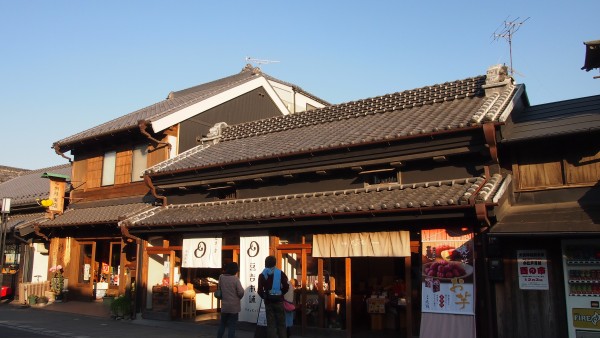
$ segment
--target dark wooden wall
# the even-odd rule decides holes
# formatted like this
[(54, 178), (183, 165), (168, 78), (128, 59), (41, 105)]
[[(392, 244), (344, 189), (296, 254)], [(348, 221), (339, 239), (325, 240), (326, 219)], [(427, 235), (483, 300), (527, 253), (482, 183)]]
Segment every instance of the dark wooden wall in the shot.
[(198, 140), (209, 132), (209, 129), (219, 122), (225, 122), (230, 125), (281, 115), (281, 113), (271, 98), (267, 94), (263, 87), (254, 90), (215, 107), (184, 121), (180, 125), (179, 153), (191, 149), (199, 144)]
[[(261, 182), (243, 181), (231, 187), (230, 192), (236, 191), (235, 198), (249, 198), (329, 191), (364, 188), (366, 176), (348, 169), (331, 172), (326, 175), (319, 175), (315, 173), (309, 173), (298, 175), (293, 178), (277, 177), (266, 178)], [(401, 169), (401, 184), (408, 184), (443, 180), (462, 179), (483, 174), (483, 169), (464, 161), (463, 167), (450, 163), (444, 165), (430, 166), (428, 160)], [(169, 202), (174, 204), (212, 201), (216, 199), (215, 190), (209, 190), (198, 188), (181, 191), (174, 189), (165, 193), (169, 198)]]
[[(564, 286), (561, 247), (560, 239), (556, 238), (502, 238), (500, 243), (504, 265), (504, 281), (495, 283), (495, 294), (498, 338), (528, 338), (532, 337), (559, 338), (567, 337), (566, 302)], [(517, 275), (517, 269), (516, 250), (545, 249), (548, 256), (549, 290), (520, 290)]]

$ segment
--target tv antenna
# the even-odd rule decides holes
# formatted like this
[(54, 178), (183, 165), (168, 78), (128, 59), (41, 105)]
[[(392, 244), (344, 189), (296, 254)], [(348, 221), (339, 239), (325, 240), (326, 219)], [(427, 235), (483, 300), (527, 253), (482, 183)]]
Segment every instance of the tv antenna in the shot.
[(520, 28), (530, 17), (528, 17), (521, 22), (519, 17), (512, 20), (507, 20), (510, 18), (508, 17), (504, 20), (503, 24), (498, 27), (492, 36), (494, 40), (498, 40), (498, 39), (502, 38), (506, 39), (509, 45), (510, 63), (510, 68), (511, 76), (513, 76), (515, 71), (514, 71), (512, 63), (512, 40), (514, 35)]
[(258, 65), (265, 64), (278, 63), (281, 61), (269, 60), (253, 58), (248, 56), (248, 57), (245, 58), (246, 62), (251, 63)]

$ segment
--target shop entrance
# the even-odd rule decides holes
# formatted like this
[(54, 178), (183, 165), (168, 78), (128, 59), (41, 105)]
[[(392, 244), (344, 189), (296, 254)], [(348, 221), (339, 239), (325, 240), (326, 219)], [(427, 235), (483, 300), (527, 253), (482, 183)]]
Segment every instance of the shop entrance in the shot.
[(119, 293), (119, 289), (121, 274), (121, 259), (122, 245), (121, 241), (100, 240), (94, 241), (83, 241), (79, 242), (79, 259), (78, 266), (77, 286), (81, 295), (85, 299), (102, 299), (105, 295), (115, 296)]
[[(303, 311), (297, 311), (294, 325), (309, 328), (313, 327), (340, 330), (350, 330), (352, 336), (370, 336), (374, 334), (381, 336), (404, 336), (415, 330), (411, 325), (414, 314), (418, 309), (408, 307), (417, 305), (418, 292), (411, 292), (411, 285), (420, 286), (419, 273), (412, 273), (412, 266), (420, 266), (412, 260), (420, 260), (419, 255), (413, 253), (412, 257), (355, 257), (321, 258), (312, 257), (312, 248), (307, 244), (294, 245), (278, 245), (278, 253), (284, 272), (294, 281), (296, 290), (295, 297), (296, 303), (303, 307)], [(407, 298), (412, 296), (412, 302)]]
[(352, 257), (352, 279), (351, 277), (353, 331), (358, 333), (363, 331), (378, 332), (393, 332), (398, 331), (405, 332), (407, 323), (406, 319), (407, 315), (406, 268), (404, 258), (386, 257)]

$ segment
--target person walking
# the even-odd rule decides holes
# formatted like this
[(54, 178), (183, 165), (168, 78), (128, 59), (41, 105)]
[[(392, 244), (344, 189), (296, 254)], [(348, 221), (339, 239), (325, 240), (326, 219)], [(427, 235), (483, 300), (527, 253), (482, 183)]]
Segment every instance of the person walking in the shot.
[(235, 331), (238, 320), (239, 313), (241, 310), (241, 305), (240, 301), (244, 295), (244, 290), (239, 279), (236, 275), (239, 271), (238, 263), (232, 262), (226, 265), (225, 269), (225, 273), (219, 276), (219, 287), (222, 293), (221, 306), (221, 316), (219, 328), (217, 334), (217, 338), (222, 338), (227, 327), (228, 333), (228, 338), (235, 338)]
[(265, 305), (267, 320), (267, 338), (287, 338), (285, 313), (283, 303), (283, 295), (288, 292), (289, 288), (288, 277), (279, 269), (275, 267), (277, 259), (273, 256), (268, 256), (265, 260), (265, 268), (259, 276), (258, 283), (258, 295), (262, 298)]

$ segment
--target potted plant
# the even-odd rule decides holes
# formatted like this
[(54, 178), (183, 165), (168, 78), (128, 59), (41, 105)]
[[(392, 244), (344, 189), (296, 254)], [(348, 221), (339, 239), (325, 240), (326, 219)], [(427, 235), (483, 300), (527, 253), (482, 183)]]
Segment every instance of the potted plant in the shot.
[(38, 296), (34, 295), (29, 295), (28, 298), (28, 303), (31, 307), (31, 305), (35, 305), (37, 302)]
[(131, 318), (131, 309), (132, 311), (131, 303), (131, 299), (128, 297), (123, 295), (114, 299), (110, 305), (111, 312), (114, 319), (127, 319)]
[(54, 294), (55, 300), (58, 302), (62, 301), (62, 294), (64, 286), (64, 282), (63, 267), (60, 265), (50, 267), (49, 271), (53, 274), (51, 280), (51, 290)]

